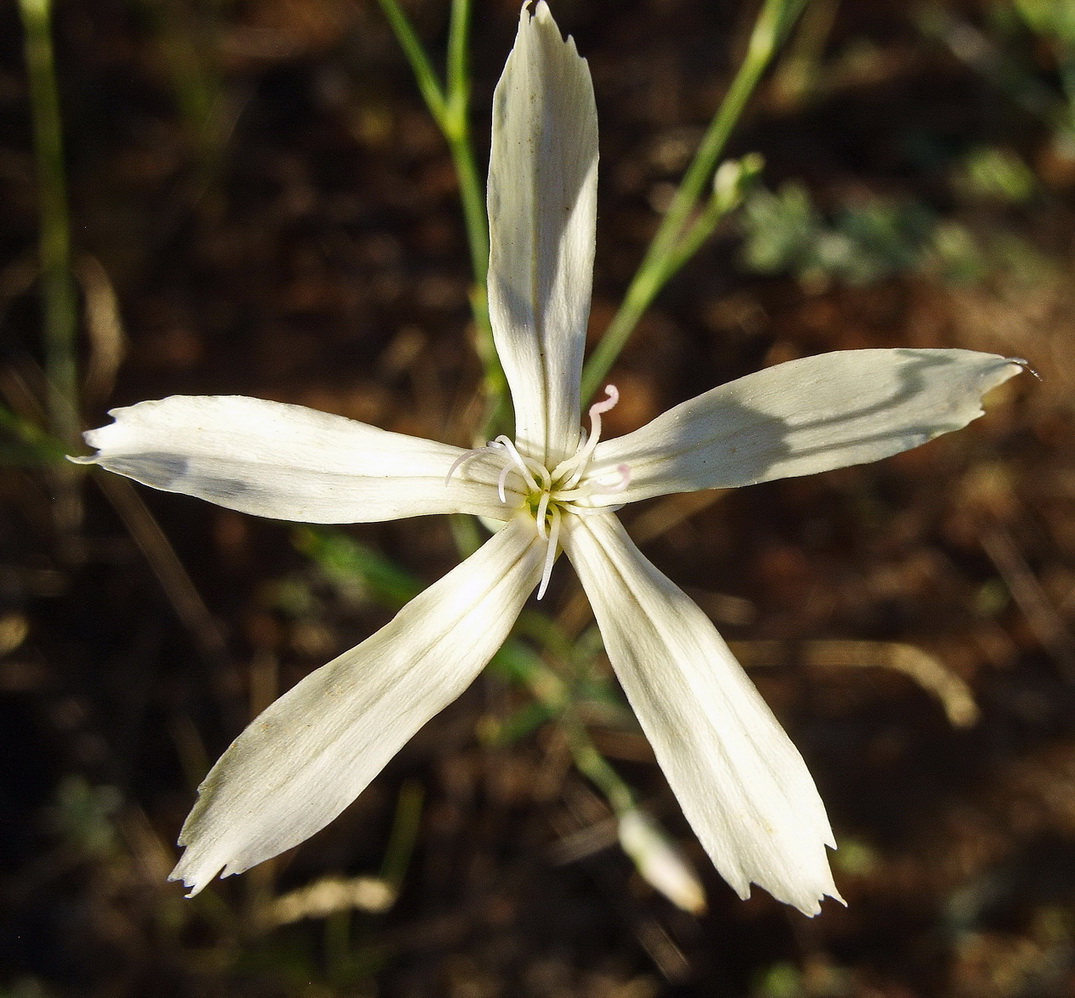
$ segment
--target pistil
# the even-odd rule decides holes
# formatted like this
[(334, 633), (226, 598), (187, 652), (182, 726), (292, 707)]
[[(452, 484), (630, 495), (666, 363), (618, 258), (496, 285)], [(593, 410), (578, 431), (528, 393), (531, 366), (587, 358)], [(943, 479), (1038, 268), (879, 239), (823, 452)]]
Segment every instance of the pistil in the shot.
[(546, 545), (546, 557), (536, 598), (541, 599), (546, 592), (557, 553), (562, 519), (565, 513), (585, 515), (599, 511), (610, 511), (616, 507), (583, 505), (584, 500), (596, 495), (609, 495), (624, 491), (630, 482), (630, 468), (624, 463), (615, 468), (619, 480), (604, 483), (595, 477), (587, 479), (587, 472), (602, 431), (601, 415), (617, 405), (619, 394), (614, 385), (605, 388), (605, 398), (593, 404), (589, 409), (590, 431), (573, 455), (561, 462), (550, 472), (541, 462), (523, 455), (513, 441), (502, 434), (486, 445), (468, 451), (459, 457), (449, 469), (446, 482), (469, 461), (484, 454), (493, 454), (505, 460), (497, 481), (498, 495), (502, 503), (507, 504), (507, 480), (513, 471), (521, 477), (524, 496), (523, 504), (534, 518), (537, 535)]

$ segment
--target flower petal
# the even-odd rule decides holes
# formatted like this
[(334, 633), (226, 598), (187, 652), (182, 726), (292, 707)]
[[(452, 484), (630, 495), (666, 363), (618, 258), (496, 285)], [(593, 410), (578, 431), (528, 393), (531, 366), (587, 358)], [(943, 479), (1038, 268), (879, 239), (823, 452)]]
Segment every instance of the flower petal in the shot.
[(262, 713), (230, 746), (199, 787), (199, 798), (181, 832), (179, 842), (188, 848), (170, 878), (183, 880), (195, 895), (222, 869), (224, 877), (241, 872), (305, 840), (334, 819), (362, 791), (407, 740), (433, 716), (462, 693), (503, 642), (541, 574), (544, 549), (529, 518), (515, 518), (467, 560), (404, 607), (392, 622), (355, 648), (312, 673)]
[(663, 770), (686, 815), (719, 872), (744, 899), (753, 882), (809, 915), (818, 913), (823, 895), (840, 899), (829, 869), (825, 846), (836, 848), (825, 810), (804, 761), (708, 619), (695, 604), (637, 550), (612, 514), (565, 518), (564, 546), (590, 599), (613, 667)]
[(538, 2), (532, 15), (523, 7), (516, 41), (495, 92), (488, 191), (491, 248), (488, 292), (495, 343), (511, 389), (515, 411), (516, 441), (522, 451), (551, 468), (575, 451), (579, 437), (581, 368), (590, 303), (594, 251), (598, 146), (596, 108), (589, 71), (571, 39), (564, 41), (545, 2)]
[(591, 475), (625, 464), (631, 469), (629, 486), (606, 500), (617, 505), (659, 495), (703, 489), (736, 487), (781, 478), (806, 475), (880, 459), (918, 446), (941, 434), (961, 428), (982, 414), (981, 396), (1026, 368), (1024, 362), (974, 351), (947, 349), (871, 349), (835, 352), (787, 362), (733, 381), (672, 408), (635, 432), (597, 444)]
[(448, 479), (449, 470), (466, 452), (460, 448), (384, 430), (346, 418), (298, 406), (238, 396), (176, 396), (111, 410), (115, 422), (84, 434), (87, 443), (99, 450), (95, 456), (71, 460), (100, 466), (160, 490), (194, 496), (245, 513), (298, 522), (321, 523), (369, 522), (434, 513), (466, 512), (506, 520), (523, 500), (520, 495), (506, 494), (507, 504), (500, 502), (497, 485), (500, 463), (483, 454), (469, 460)]

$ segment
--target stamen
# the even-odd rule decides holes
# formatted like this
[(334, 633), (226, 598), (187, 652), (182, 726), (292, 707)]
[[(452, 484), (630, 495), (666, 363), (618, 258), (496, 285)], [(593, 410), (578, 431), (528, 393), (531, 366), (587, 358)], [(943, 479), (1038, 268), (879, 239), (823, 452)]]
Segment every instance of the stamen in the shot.
[(618, 476), (618, 480), (610, 484), (604, 484), (595, 478), (591, 478), (574, 489), (557, 489), (556, 496), (558, 501), (572, 502), (592, 496), (616, 494), (625, 491), (630, 482), (631, 474), (630, 467), (626, 464), (619, 464), (614, 470)]
[(514, 442), (504, 435), (499, 435), (494, 442), (507, 450), (513, 462), (523, 477), (525, 483), (532, 489), (537, 489), (538, 485), (531, 468), (519, 452)]
[[(484, 454), (501, 448), (501, 445), (494, 442), (483, 446), (470, 449), (466, 451), (455, 460), (451, 466), (445, 478), (445, 485), (449, 484), (453, 476), (458, 469), (468, 462)], [(506, 501), (502, 494), (501, 500)]]
[(541, 496), (536, 512), (536, 522), (539, 535), (542, 539), (546, 539), (547, 535), (546, 522), (551, 496), (548, 491), (544, 491)]
[(614, 407), (619, 402), (619, 393), (615, 386), (610, 384), (605, 387), (606, 398), (593, 404), (587, 413), (591, 423), (591, 430), (584, 443), (573, 456), (563, 462), (555, 469), (553, 477), (557, 478), (571, 470), (570, 476), (561, 484), (567, 489), (574, 488), (582, 478), (588, 463), (600, 439), (602, 424), (601, 415)]
[(537, 594), (537, 600), (542, 599), (548, 587), (556, 555), (560, 530), (561, 516), (559, 509), (554, 506), (551, 512), (552, 527), (549, 533), (545, 561), (541, 580)]
[[(624, 492), (630, 483), (631, 477), (631, 470), (628, 464), (622, 463), (615, 468), (619, 476), (619, 481), (610, 485), (601, 485), (600, 494), (616, 494)], [(593, 492), (597, 492), (596, 488)]]
[(485, 452), (495, 451), (504, 462), (497, 479), (497, 491), (501, 502), (507, 504), (507, 481), (513, 470), (520, 475), (525, 496), (524, 505), (534, 517), (536, 533), (547, 548), (536, 598), (541, 599), (547, 590), (558, 551), (562, 519), (566, 512), (579, 515), (606, 513), (619, 507), (585, 502), (596, 496), (617, 494), (627, 489), (632, 473), (627, 463), (601, 471), (605, 483), (587, 472), (602, 432), (602, 414), (613, 408), (619, 401), (619, 392), (612, 384), (605, 387), (605, 397), (589, 408), (590, 432), (581, 434), (581, 440), (573, 455), (562, 461), (550, 472), (543, 462), (521, 453), (515, 443), (506, 436), (499, 436), (485, 447), (464, 454), (453, 465), (448, 477), (469, 459)]
[(502, 503), (506, 503), (506, 481), (509, 474), (514, 470), (513, 465), (509, 463), (504, 465), (498, 478), (498, 495)]
[[(589, 410), (589, 415), (592, 421), (599, 415), (610, 410), (615, 407), (619, 400), (619, 394), (618, 389), (612, 384), (606, 386), (605, 390), (606, 396), (604, 400), (594, 403)], [(600, 426), (600, 421), (596, 420), (595, 432), (599, 432)]]
[(588, 462), (599, 441), (602, 427), (601, 415), (615, 407), (619, 400), (619, 393), (615, 386), (611, 384), (605, 387), (606, 396), (605, 400), (594, 403), (590, 408), (588, 414), (591, 424), (591, 432), (584, 446), (580, 452), (580, 461), (584, 464)]
[(556, 492), (556, 497), (559, 502), (573, 502), (580, 499), (586, 498), (593, 494), (593, 489), (590, 483), (588, 482), (579, 487), (571, 489), (558, 489)]

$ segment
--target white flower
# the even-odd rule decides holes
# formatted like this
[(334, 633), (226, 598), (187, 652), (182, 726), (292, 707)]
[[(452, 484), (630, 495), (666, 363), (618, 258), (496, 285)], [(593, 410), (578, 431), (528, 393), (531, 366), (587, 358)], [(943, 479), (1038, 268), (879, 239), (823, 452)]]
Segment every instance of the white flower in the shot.
[(517, 433), (472, 451), (402, 435), (308, 409), (242, 397), (173, 397), (113, 410), (115, 422), (85, 435), (98, 454), (84, 460), (162, 490), (195, 496), (242, 512), (299, 522), (365, 522), (433, 513), (469, 513), (505, 522), (480, 550), (406, 606), (387, 627), (307, 677), (259, 716), (232, 744), (206, 778), (179, 840), (187, 849), (173, 873), (197, 893), (216, 875), (237, 874), (303, 841), (338, 816), (417, 730), (465, 689), (504, 641), (530, 593), (546, 584), (559, 549), (566, 552), (591, 600), (612, 665), (687, 817), (718, 870), (743, 898), (753, 882), (810, 915), (826, 895), (837, 898), (825, 847), (836, 848), (822, 802), (799, 754), (703, 612), (637, 550), (613, 513), (622, 504), (675, 492), (740, 486), (881, 459), (965, 425), (981, 414), (980, 396), (1022, 370), (1019, 361), (962, 350), (858, 350), (792, 361), (724, 385), (676, 407), (630, 435), (602, 442), (600, 415), (616, 402), (615, 389), (589, 410), (590, 433), (581, 432), (580, 378), (592, 280), (598, 147), (595, 103), (588, 68), (541, 2), (521, 15), (517, 39), (495, 93), (488, 203), (491, 229), (489, 303), (496, 345), (510, 384)]

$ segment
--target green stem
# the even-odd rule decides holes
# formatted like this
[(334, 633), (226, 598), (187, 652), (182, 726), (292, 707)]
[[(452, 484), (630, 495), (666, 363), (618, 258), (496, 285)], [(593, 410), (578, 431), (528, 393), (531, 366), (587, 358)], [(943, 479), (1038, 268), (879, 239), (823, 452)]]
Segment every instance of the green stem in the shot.
[[(714, 189), (701, 215), (689, 224), (681, 239), (666, 259), (659, 275), (667, 281), (693, 257), (712, 234), (723, 219), (741, 205), (747, 191), (757, 180), (764, 166), (763, 156), (752, 152), (740, 160), (726, 160), (717, 172), (714, 182)], [(728, 171), (728, 184), (722, 183), (722, 174)]]
[(476, 164), (468, 129), (464, 125), (458, 134), (445, 133), (458, 177), (475, 285), (481, 292), (480, 301), (474, 301), (475, 318), (484, 329), (489, 329), (489, 323), (485, 292), (489, 260), (489, 240), (483, 184)]
[[(617, 313), (583, 369), (582, 398), (587, 401), (600, 388), (641, 317), (670, 278), (689, 258), (678, 251), (688, 222), (711, 180), (719, 158), (751, 95), (805, 5), (806, 0), (766, 0), (752, 33), (747, 53), (678, 188)], [(697, 239), (692, 254), (702, 244)]]
[(548, 666), (541, 656), (515, 639), (509, 639), (494, 658), (512, 675), (525, 684), (536, 701), (556, 718), (557, 725), (564, 733), (576, 768), (600, 790), (615, 814), (620, 815), (636, 805), (631, 789), (595, 746), (586, 728), (576, 714), (574, 693), (570, 685), (555, 671)]
[(421, 93), (432, 114), (439, 124), (443, 121), (446, 109), (446, 99), (444, 89), (426, 54), (424, 49), (408, 18), (396, 0), (379, 0), (380, 5), (402, 48), (412, 68)]
[(0, 404), (0, 430), (5, 431), (3, 441), (0, 445), (0, 465), (53, 465), (63, 468), (66, 464), (64, 458), (70, 451), (69, 445), (55, 436), (36, 422), (18, 415), (5, 405)]
[(484, 369), (486, 390), (489, 401), (483, 436), (489, 436), (492, 427), (502, 424), (506, 417), (507, 384), (493, 341), (486, 294), (489, 254), (489, 235), (484, 185), (474, 152), (469, 123), (470, 93), (469, 52), (470, 0), (452, 0), (447, 54), (446, 83), (442, 83), (411, 24), (396, 0), (378, 0), (411, 66), (428, 109), (445, 137), (456, 171), (474, 281), (471, 304), (478, 337), (477, 350)]
[[(487, 279), (489, 256), (489, 234), (483, 183), (476, 163), (469, 126), (469, 104), (470, 94), (468, 44), (470, 16), (470, 0), (453, 0), (448, 50), (448, 89), (447, 110), (441, 125), (449, 145), (458, 176), (476, 287), (484, 290)], [(482, 304), (476, 307), (475, 318), (488, 330), (488, 310)]]
[(507, 383), (494, 343), (488, 307), (487, 284), (490, 247), (484, 183), (476, 161), (469, 122), (470, 98), (469, 49), (470, 0), (453, 0), (448, 45), (447, 70), (447, 113), (442, 126), (457, 173), (474, 278), (471, 302), (477, 333), (477, 352), (482, 363), (488, 404), (482, 436), (488, 439), (505, 419)]
[(420, 783), (406, 782), (399, 792), (393, 824), (381, 864), (380, 877), (398, 893), (412, 860), (419, 834), (424, 795)]
[(25, 50), (29, 81), (36, 167), (38, 182), (42, 316), (46, 353), (49, 421), (53, 434), (68, 446), (77, 444), (79, 425), (78, 388), (76, 358), (77, 302), (71, 266), (71, 247), (60, 107), (51, 35), (51, 0), (20, 0), (20, 10), (25, 33)]
[[(484, 291), (487, 279), (489, 256), (489, 234), (483, 182), (477, 166), (470, 134), (469, 117), (470, 86), (469, 71), (469, 46), (470, 0), (453, 0), (449, 34), (447, 68), (447, 99), (445, 113), (439, 122), (447, 140), (457, 171), (475, 282), (476, 286)], [(475, 318), (484, 330), (489, 330), (488, 316), (483, 300), (475, 303)]]
[(571, 716), (561, 717), (561, 726), (566, 735), (576, 768), (588, 778), (601, 792), (608, 802), (614, 814), (619, 817), (635, 807), (637, 802), (630, 788), (595, 746), (584, 726)]

